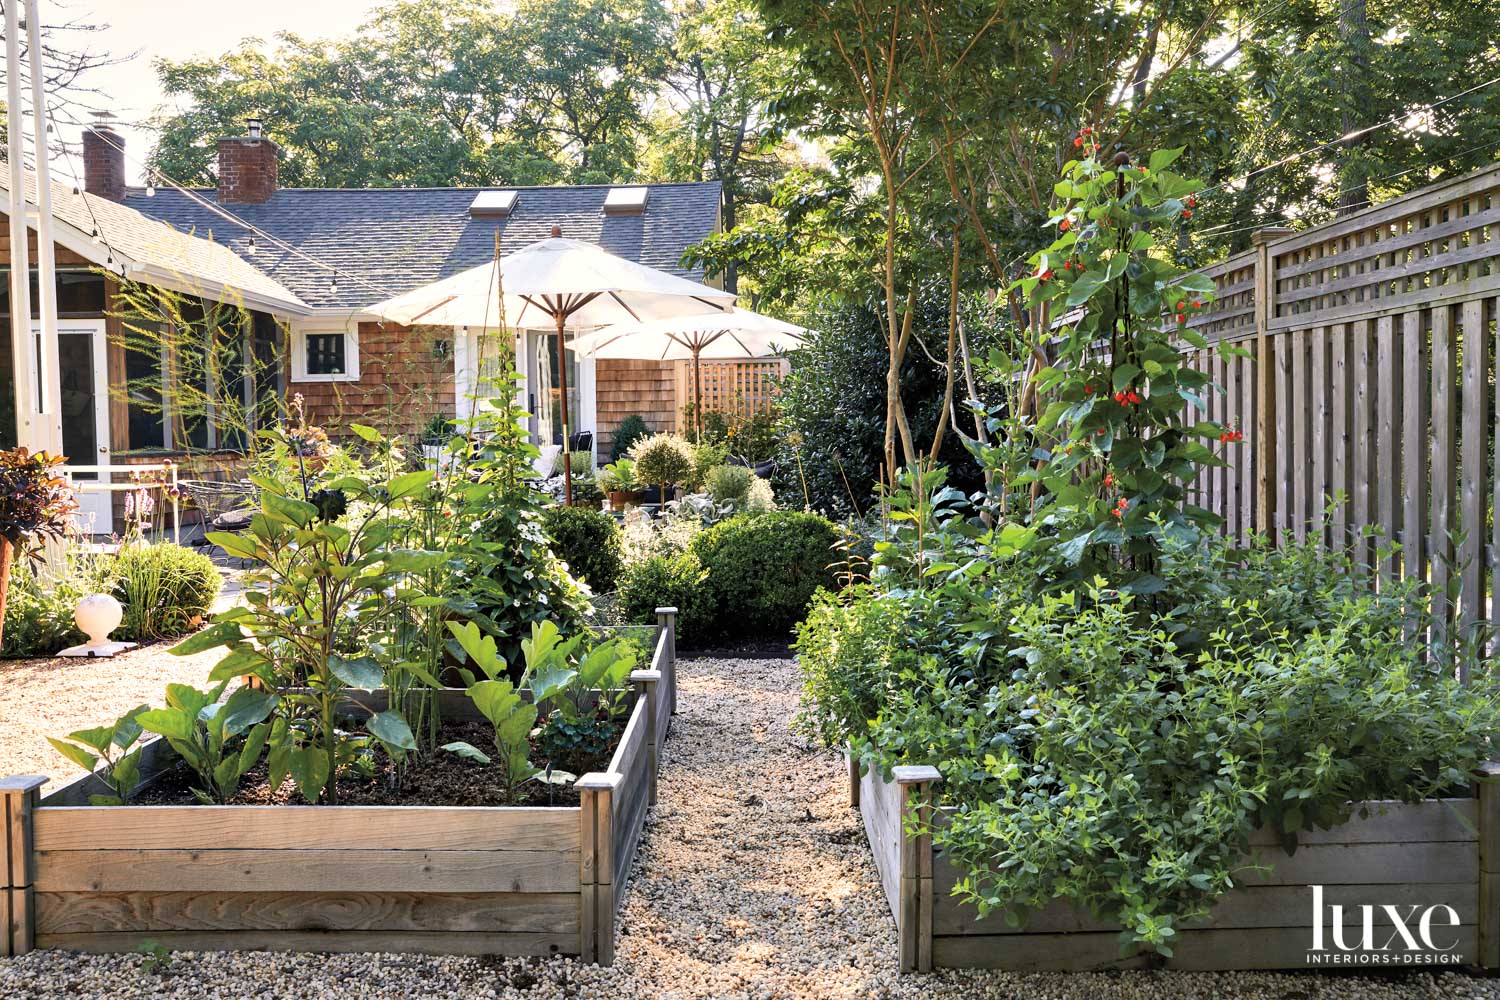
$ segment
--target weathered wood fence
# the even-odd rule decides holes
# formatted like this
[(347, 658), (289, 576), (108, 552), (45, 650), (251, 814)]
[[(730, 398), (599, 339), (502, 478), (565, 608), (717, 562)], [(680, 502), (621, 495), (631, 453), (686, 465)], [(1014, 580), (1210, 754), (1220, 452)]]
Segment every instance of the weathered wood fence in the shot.
[[(1224, 360), (1213, 350), (1195, 352), (1195, 364), (1212, 375), (1225, 391), (1210, 398), (1206, 415), (1242, 429), (1244, 441), (1224, 446), (1229, 468), (1213, 470), (1196, 485), (1195, 501), (1224, 517), (1226, 532), (1242, 539), (1254, 530), (1353, 546), (1372, 565), (1382, 544), (1400, 542), (1400, 554), (1380, 561), (1383, 573), (1432, 581), (1439, 618), (1465, 627), (1491, 616), (1491, 603), (1500, 590), (1500, 526), (1492, 517), (1500, 485), (1496, 477), (1497, 313), (1500, 309), (1500, 167), (1491, 167), (1308, 230), (1268, 229), (1255, 233), (1254, 249), (1205, 270), (1218, 287), (1218, 299), (1190, 322), (1210, 342), (1228, 341), (1248, 350), (1250, 356)], [(1339, 494), (1348, 498), (1324, 523), (1324, 507)]]

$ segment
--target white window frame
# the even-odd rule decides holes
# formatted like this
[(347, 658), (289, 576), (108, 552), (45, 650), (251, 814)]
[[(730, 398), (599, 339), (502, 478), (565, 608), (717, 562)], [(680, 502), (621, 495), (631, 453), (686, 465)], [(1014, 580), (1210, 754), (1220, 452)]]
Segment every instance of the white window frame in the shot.
[[(309, 383), (324, 382), (356, 382), (360, 380), (360, 365), (358, 327), (353, 326), (328, 324), (324, 325), (312, 325), (294, 328), (291, 333), (292, 361), (292, 381)], [(311, 335), (328, 335), (341, 334), (345, 339), (345, 355), (348, 371), (341, 374), (310, 374), (307, 370), (307, 337)]]

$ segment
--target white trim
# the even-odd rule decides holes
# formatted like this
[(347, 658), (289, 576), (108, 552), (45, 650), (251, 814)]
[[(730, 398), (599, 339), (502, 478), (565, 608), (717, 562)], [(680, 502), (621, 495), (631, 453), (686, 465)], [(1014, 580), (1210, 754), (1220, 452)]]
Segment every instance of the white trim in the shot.
[[(361, 379), (360, 366), (358, 324), (353, 322), (340, 323), (331, 320), (298, 322), (292, 324), (289, 333), (291, 352), (291, 382), (299, 383), (357, 382)], [(338, 374), (311, 374), (307, 372), (306, 337), (310, 335), (327, 335), (342, 334), (345, 339), (345, 359), (348, 371)]]

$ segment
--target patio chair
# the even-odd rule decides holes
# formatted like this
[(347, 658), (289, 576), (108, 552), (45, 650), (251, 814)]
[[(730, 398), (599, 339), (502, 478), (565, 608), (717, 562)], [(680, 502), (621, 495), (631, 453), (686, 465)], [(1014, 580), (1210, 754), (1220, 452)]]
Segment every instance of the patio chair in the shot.
[[(236, 532), (243, 531), (248, 527), (258, 501), (259, 488), (248, 480), (213, 481), (209, 480), (180, 480), (179, 484), (187, 493), (201, 513), (205, 533), (209, 530)], [(213, 547), (205, 537), (193, 539), (194, 545)]]

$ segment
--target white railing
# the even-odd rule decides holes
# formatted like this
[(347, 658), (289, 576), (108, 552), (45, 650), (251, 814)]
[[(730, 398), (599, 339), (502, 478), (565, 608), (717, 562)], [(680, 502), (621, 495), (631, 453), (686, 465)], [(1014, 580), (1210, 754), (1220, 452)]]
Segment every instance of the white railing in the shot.
[[(144, 489), (160, 488), (171, 502), (173, 539), (180, 546), (180, 490), (178, 484), (178, 464), (168, 462), (125, 465), (89, 465), (69, 464), (61, 467), (60, 471), (69, 488), (75, 492), (127, 492)], [(136, 476), (131, 481), (115, 482), (112, 477), (116, 473), (127, 473)], [(77, 474), (95, 474), (99, 479), (76, 479)], [(159, 474), (157, 478), (139, 478), (152, 473)]]

